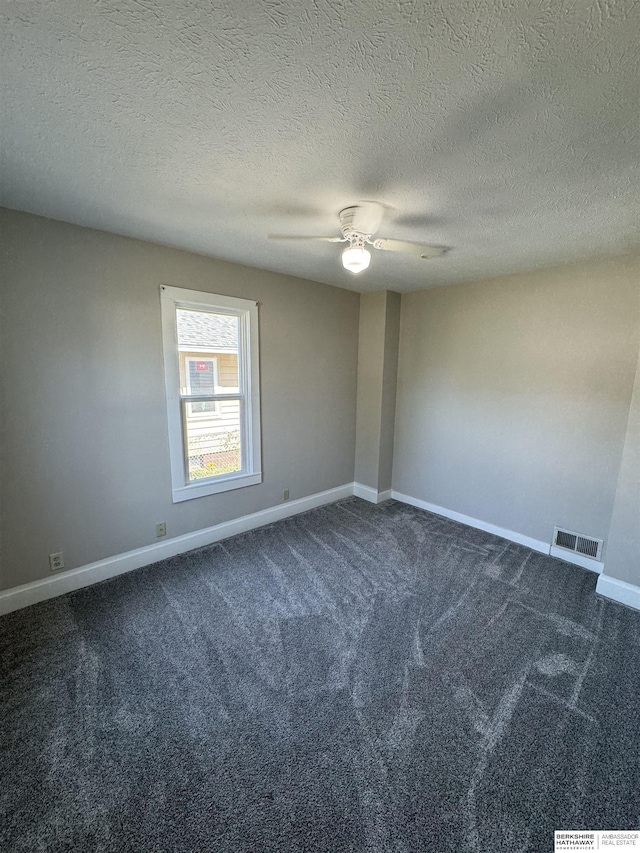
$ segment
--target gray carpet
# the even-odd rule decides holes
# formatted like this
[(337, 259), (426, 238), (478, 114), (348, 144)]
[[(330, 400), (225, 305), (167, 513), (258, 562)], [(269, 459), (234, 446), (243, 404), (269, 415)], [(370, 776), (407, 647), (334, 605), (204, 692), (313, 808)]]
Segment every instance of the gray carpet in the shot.
[(640, 827), (640, 614), (594, 596), (596, 576), (493, 536), (395, 502), (374, 506), (352, 498), (10, 615), (1, 619), (3, 719), (0, 848), (4, 851), (167, 851), (243, 851), (364, 851), (368, 853), (552, 851), (554, 829), (628, 829)]

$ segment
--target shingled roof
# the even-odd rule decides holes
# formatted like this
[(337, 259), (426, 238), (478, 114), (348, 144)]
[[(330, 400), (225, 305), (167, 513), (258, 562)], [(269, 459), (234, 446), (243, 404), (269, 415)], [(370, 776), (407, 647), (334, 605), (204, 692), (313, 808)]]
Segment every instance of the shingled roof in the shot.
[(235, 317), (194, 310), (178, 309), (177, 314), (178, 346), (191, 348), (200, 347), (206, 349), (237, 350), (238, 342), (238, 319)]

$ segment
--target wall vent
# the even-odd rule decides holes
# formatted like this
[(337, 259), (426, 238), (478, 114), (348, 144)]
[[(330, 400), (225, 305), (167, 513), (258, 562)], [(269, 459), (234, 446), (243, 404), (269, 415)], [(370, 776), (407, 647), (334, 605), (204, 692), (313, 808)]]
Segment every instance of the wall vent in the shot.
[(555, 527), (554, 530), (553, 545), (558, 547), (595, 560), (599, 560), (601, 555), (603, 540), (591, 538), (574, 532)]

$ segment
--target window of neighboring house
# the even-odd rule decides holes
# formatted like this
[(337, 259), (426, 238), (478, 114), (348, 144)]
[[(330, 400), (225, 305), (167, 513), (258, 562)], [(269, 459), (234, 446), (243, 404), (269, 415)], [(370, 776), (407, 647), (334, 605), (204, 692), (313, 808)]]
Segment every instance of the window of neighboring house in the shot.
[[(224, 393), (219, 385), (218, 376), (217, 358), (201, 358), (185, 357), (184, 363), (185, 381), (185, 392), (186, 396), (215, 395), (217, 391)], [(187, 417), (201, 417), (208, 418), (214, 416), (220, 416), (220, 403), (205, 398), (196, 402), (189, 403), (187, 409)]]
[(180, 501), (256, 484), (261, 482), (258, 334), (258, 311), (256, 302), (177, 288), (162, 285), (161, 290), (162, 324), (173, 502)]

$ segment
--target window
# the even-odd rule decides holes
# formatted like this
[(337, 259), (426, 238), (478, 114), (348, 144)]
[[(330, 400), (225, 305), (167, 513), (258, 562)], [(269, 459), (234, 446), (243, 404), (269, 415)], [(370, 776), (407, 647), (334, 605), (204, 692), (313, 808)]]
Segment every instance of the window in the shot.
[[(189, 396), (214, 395), (218, 392), (222, 393), (218, 381), (217, 358), (201, 358), (185, 357), (184, 370), (186, 386), (185, 394)], [(188, 404), (187, 412), (189, 417), (203, 417), (220, 416), (220, 406), (219, 402), (204, 400), (197, 402), (192, 402)]]
[(162, 285), (161, 290), (162, 324), (173, 502), (177, 502), (255, 484), (261, 483), (260, 428), (258, 358), (258, 311), (256, 302), (177, 288)]

